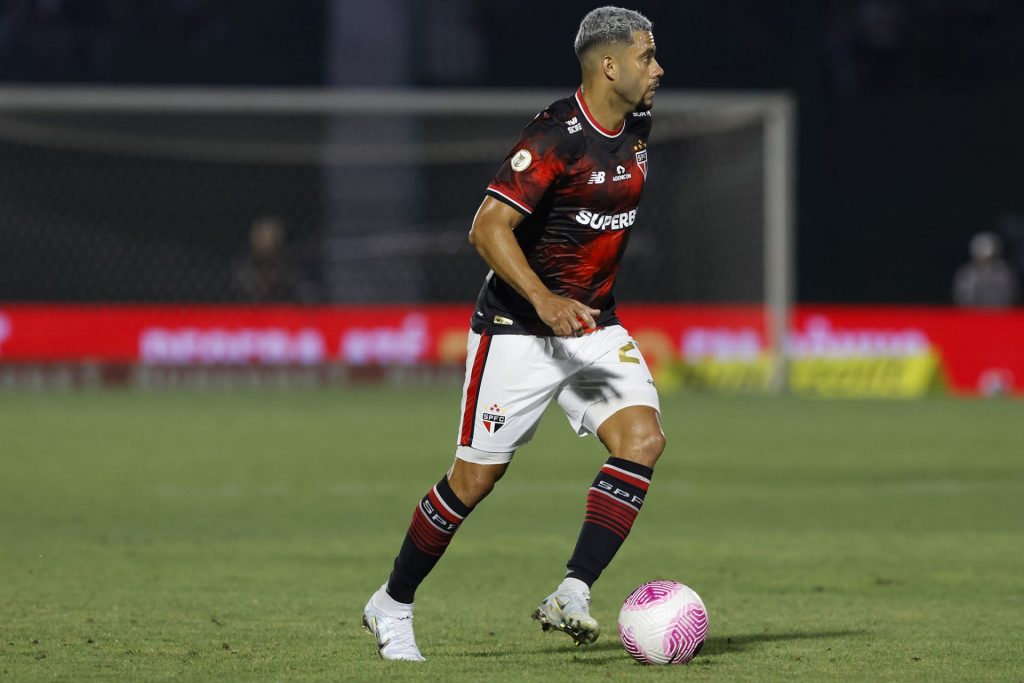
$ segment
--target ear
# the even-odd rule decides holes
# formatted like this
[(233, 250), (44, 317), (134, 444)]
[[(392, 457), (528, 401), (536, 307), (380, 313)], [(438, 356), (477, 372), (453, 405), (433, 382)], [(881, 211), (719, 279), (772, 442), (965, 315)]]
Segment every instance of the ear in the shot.
[(601, 70), (607, 80), (612, 81), (617, 80), (618, 70), (617, 62), (614, 56), (609, 54), (602, 57), (601, 60)]

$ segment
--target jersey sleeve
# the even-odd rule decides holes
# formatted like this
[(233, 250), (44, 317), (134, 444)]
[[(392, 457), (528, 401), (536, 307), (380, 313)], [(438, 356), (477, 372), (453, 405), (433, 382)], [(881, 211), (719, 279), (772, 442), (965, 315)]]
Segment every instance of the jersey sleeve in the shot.
[(531, 214), (544, 195), (556, 182), (573, 160), (569, 135), (563, 122), (559, 121), (546, 112), (542, 112), (524, 130), (520, 139), (507, 156), (497, 173), (487, 187), (486, 194), (510, 206), (527, 215)]

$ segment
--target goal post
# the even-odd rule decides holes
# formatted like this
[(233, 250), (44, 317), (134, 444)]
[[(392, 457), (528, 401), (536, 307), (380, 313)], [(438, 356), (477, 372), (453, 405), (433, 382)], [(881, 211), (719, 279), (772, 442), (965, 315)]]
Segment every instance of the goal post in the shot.
[(770, 346), (774, 360), (768, 388), (777, 392), (786, 390), (789, 361), (787, 341), (792, 309), (795, 301), (795, 199), (796, 195), (795, 176), (795, 105), (789, 97), (781, 96), (774, 99), (765, 117), (765, 277), (766, 303), (770, 321)]
[[(486, 268), (464, 238), (488, 180), (531, 116), (572, 90), (477, 90), (116, 87), (0, 87), (0, 173), (9, 180), (0, 185), (0, 300), (209, 303), (240, 300), (232, 269), (253, 222), (263, 216), (281, 216), (292, 244), (303, 246), (310, 289), (297, 299), (317, 303), (407, 303), (472, 301)], [(664, 88), (656, 96), (647, 186), (616, 289), (618, 301), (763, 306), (772, 389), (785, 388), (787, 328), (794, 297), (795, 104), (788, 94), (751, 92), (685, 92)]]

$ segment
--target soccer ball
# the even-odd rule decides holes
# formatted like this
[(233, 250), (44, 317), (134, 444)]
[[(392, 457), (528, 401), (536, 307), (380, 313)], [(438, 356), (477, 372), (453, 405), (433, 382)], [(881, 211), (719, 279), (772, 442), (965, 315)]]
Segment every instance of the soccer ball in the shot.
[(646, 583), (638, 587), (625, 600), (618, 617), (618, 631), (623, 646), (635, 660), (643, 664), (686, 664), (701, 650), (707, 634), (708, 622), (705, 605), (697, 593), (683, 584), (668, 580), (658, 580)]

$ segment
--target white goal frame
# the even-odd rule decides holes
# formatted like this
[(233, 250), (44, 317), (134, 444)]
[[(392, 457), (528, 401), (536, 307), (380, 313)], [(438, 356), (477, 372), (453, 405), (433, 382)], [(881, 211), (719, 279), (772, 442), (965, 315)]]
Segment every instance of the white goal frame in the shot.
[[(472, 112), (514, 114), (521, 111), (525, 119), (566, 94), (560, 90), (333, 89), (289, 88), (28, 86), (24, 87), (0, 87), (0, 115), (11, 112), (209, 113), (294, 114), (336, 113), (340, 114)], [(795, 102), (789, 94), (773, 92), (690, 92), (661, 89), (656, 99), (657, 112), (704, 114), (728, 127), (730, 121), (764, 121), (764, 285), (768, 340), (772, 363), (769, 387), (775, 391), (785, 391), (788, 372), (787, 337), (794, 296), (795, 271), (794, 250), (796, 189), (795, 184)]]

